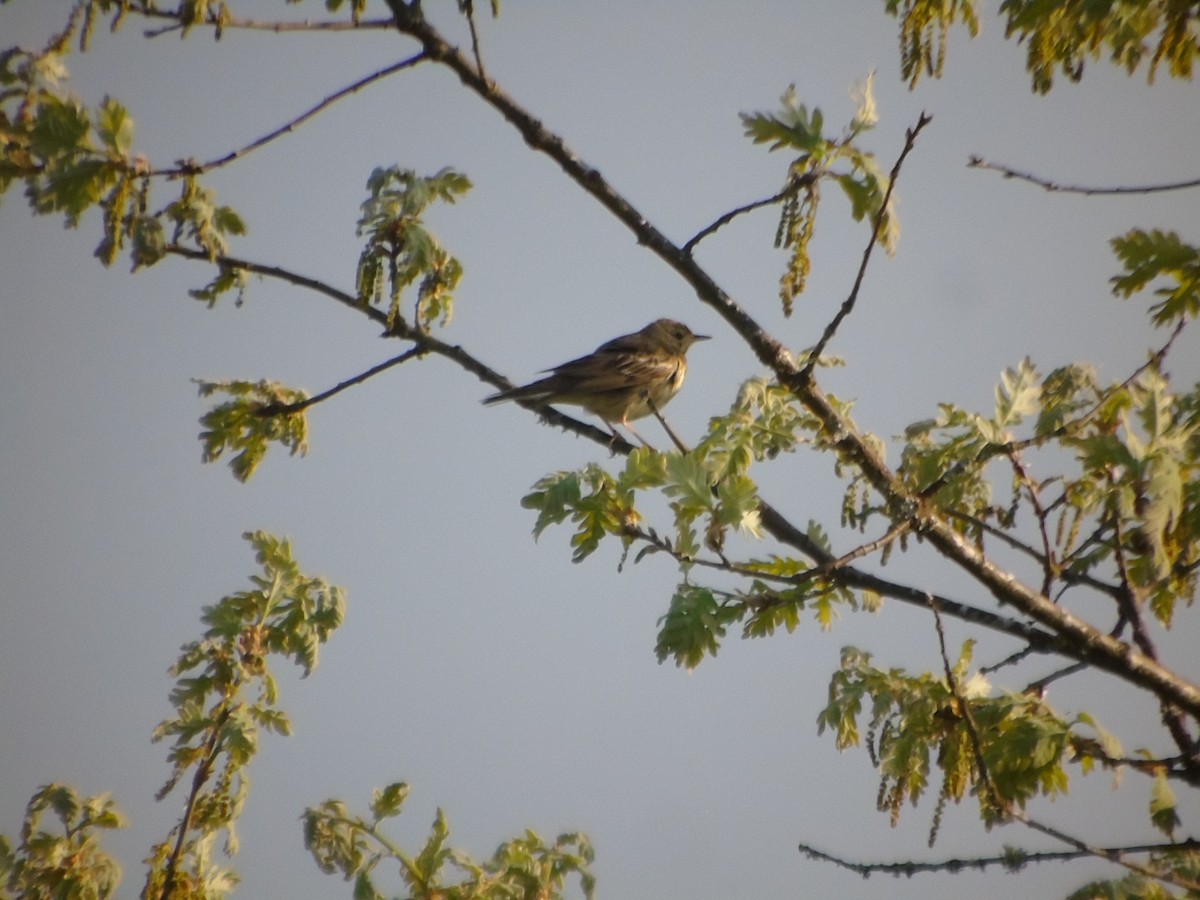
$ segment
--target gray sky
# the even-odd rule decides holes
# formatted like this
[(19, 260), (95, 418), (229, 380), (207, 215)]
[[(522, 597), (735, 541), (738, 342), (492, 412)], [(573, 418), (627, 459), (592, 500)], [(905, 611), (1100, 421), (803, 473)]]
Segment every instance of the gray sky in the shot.
[[(0, 344), (0, 832), (15, 835), (26, 800), (45, 781), (66, 780), (86, 795), (110, 790), (133, 825), (108, 843), (126, 867), (125, 897), (141, 888), (141, 858), (177, 819), (182, 794), (154, 803), (168, 766), (149, 732), (169, 711), (167, 666), (199, 630), (200, 607), (244, 586), (255, 565), (241, 532), (262, 528), (290, 537), (302, 568), (348, 588), (349, 613), (307, 683), (280, 672), (293, 738), (264, 737), (241, 827), (241, 896), (339, 897), (301, 848), (300, 812), (332, 795), (364, 810), (373, 787), (407, 779), (414, 792), (393, 833), (411, 845), (423, 839), (437, 806), (447, 809), (454, 844), (481, 856), (521, 830), (586, 830), (596, 843), (602, 897), (983, 896), (1018, 890), (1051, 897), (1111, 870), (1094, 863), (1008, 876), (863, 880), (798, 855), (801, 840), (853, 858), (942, 857), (1048, 845), (1018, 831), (983, 833), (972, 805), (950, 810), (937, 848), (924, 848), (933, 802), (906, 811), (898, 830), (873, 808), (877, 781), (864, 751), (840, 754), (814, 726), (842, 645), (869, 647), (882, 665), (939, 666), (928, 618), (898, 607), (752, 643), (735, 637), (692, 674), (654, 662), (654, 633), (679, 573), (656, 556), (618, 574), (615, 546), (572, 566), (566, 530), (530, 539), (533, 517), (518, 501), (542, 474), (607, 458), (595, 445), (544, 427), (519, 407), (480, 408), (487, 386), (437, 358), (403, 366), (312, 410), (310, 455), (294, 460), (275, 450), (249, 485), (237, 485), (224, 465), (201, 466), (194, 378), (273, 378), (316, 393), (399, 352), (364, 318), (287, 284), (254, 282), (241, 309), (228, 300), (212, 311), (185, 296), (211, 273), (174, 259), (131, 278), (124, 262), (106, 271), (90, 255), (99, 235), (95, 215), (76, 232), (31, 217), (18, 191), (0, 204), (0, 267), (7, 290)], [(910, 93), (900, 81), (895, 23), (875, 4), (746, 3), (562, 4), (504, 3), (500, 20), (479, 22), (487, 70), (671, 237), (681, 242), (726, 210), (777, 191), (788, 160), (742, 138), (739, 111), (772, 110), (790, 82), (834, 124), (852, 117), (848, 88), (874, 68), (881, 125), (866, 140), (888, 168), (922, 109), (934, 116), (901, 176), (899, 255), (874, 258), (857, 309), (829, 350), (849, 363), (828, 378), (865, 428), (888, 438), (945, 400), (988, 411), (999, 372), (1029, 354), (1043, 371), (1082, 358), (1120, 380), (1165, 338), (1147, 326), (1143, 300), (1112, 299), (1106, 280), (1118, 270), (1106, 241), (1134, 226), (1170, 228), (1200, 240), (1196, 192), (1103, 200), (1055, 195), (964, 166), (972, 153), (1071, 183), (1136, 184), (1196, 177), (1196, 87), (1090, 65), (1083, 83), (1033, 97), (1018, 48), (990, 12), (978, 41), (954, 33), (945, 78)], [(436, 211), (430, 224), (467, 269), (447, 336), (517, 381), (665, 314), (716, 338), (693, 349), (687, 385), (668, 411), (674, 427), (693, 442), (758, 364), (686, 286), (444, 71), (426, 65), (370, 88), (208, 180), (251, 228), (234, 252), (353, 289), (358, 208), (373, 167), (460, 168), (477, 185), (460, 205)], [(109, 93), (130, 107), (139, 148), (156, 165), (241, 147), (346, 84), (414, 52), (394, 34), (142, 38), (134, 18), (115, 37), (98, 28), (92, 53), (71, 58), (74, 89), (92, 104)], [(778, 311), (774, 210), (742, 218), (703, 244), (698, 256), (722, 285), (793, 349), (811, 345), (849, 290), (868, 233), (830, 187), (817, 227), (811, 285), (788, 321)], [(1038, 812), (1065, 828), (1084, 820), (1096, 842), (1154, 840), (1144, 820), (1149, 785), (1131, 776), (1117, 793), (1102, 775)], [(836, 522), (840, 494), (827, 459), (802, 453), (758, 470), (765, 496), (799, 522)], [(67, 5), (25, 1), (0, 7), (0, 44), (40, 45), (61, 24)], [(1129, 727), (1127, 749), (1141, 740), (1121, 694), (1087, 695), (1066, 686), (1050, 700)], [(890, 575), (963, 587), (920, 553), (894, 561)], [(1180, 385), (1200, 377), (1195, 336), (1183, 336), (1170, 367)], [(258, 18), (323, 14), (263, 0), (237, 6)], [(446, 4), (431, 4), (433, 18), (465, 41)], [(1176, 647), (1197, 637), (1185, 615)]]

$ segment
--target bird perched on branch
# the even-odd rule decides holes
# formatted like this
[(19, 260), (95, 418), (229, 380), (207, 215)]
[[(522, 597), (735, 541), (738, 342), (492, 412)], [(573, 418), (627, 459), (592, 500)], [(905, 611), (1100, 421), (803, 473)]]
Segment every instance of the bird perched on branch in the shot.
[(551, 374), (530, 384), (501, 391), (484, 399), (484, 405), (513, 400), (527, 400), (544, 403), (577, 405), (599, 417), (615, 434), (614, 423), (619, 423), (645, 445), (644, 440), (629, 426), (629, 421), (647, 416), (653, 411), (661, 411), (681, 387), (687, 370), (686, 353), (696, 341), (709, 340), (708, 336), (694, 334), (687, 326), (669, 319), (658, 319), (637, 332), (610, 340), (591, 353), (547, 370)]

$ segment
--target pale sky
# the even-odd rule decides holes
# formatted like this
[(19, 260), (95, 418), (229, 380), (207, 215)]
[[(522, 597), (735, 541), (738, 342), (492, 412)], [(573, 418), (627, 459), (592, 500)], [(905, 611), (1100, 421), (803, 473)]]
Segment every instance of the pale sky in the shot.
[[(546, 838), (578, 828), (594, 839), (602, 898), (1063, 896), (1089, 879), (1118, 874), (1099, 862), (1037, 868), (1024, 873), (863, 879), (798, 855), (800, 841), (855, 859), (936, 859), (1054, 845), (1014, 829), (984, 833), (973, 804), (949, 810), (936, 848), (925, 848), (934, 795), (892, 827), (874, 808), (877, 779), (864, 750), (840, 754), (814, 724), (843, 645), (872, 649), (880, 665), (941, 668), (928, 617), (890, 603), (879, 616), (847, 615), (827, 634), (809, 620), (794, 634), (749, 642), (736, 635), (692, 674), (654, 660), (655, 627), (679, 578), (675, 564), (656, 555), (619, 573), (615, 544), (573, 566), (566, 529), (551, 529), (535, 544), (521, 498), (541, 475), (594, 461), (619, 467), (596, 445), (545, 427), (520, 407), (479, 407), (490, 388), (439, 358), (404, 365), (313, 409), (308, 457), (273, 451), (249, 485), (237, 484), (223, 463), (201, 466), (195, 378), (272, 378), (316, 393), (400, 352), (366, 318), (291, 285), (253, 281), (240, 309), (229, 298), (211, 311), (185, 294), (210, 279), (209, 269), (174, 259), (132, 277), (124, 260), (107, 271), (93, 258), (99, 216), (68, 232), (54, 219), (33, 219), (18, 189), (0, 199), (0, 266), (5, 286), (0, 366), (0, 833), (16, 836), (26, 800), (43, 783), (66, 780), (86, 796), (110, 790), (133, 826), (107, 840), (127, 872), (121, 897), (141, 889), (143, 855), (176, 821), (184, 794), (153, 800), (169, 769), (150, 732), (165, 715), (177, 647), (201, 635), (200, 608), (245, 587), (256, 565), (241, 532), (260, 528), (290, 537), (300, 566), (348, 589), (348, 616), (305, 682), (277, 663), (293, 737), (264, 736), (241, 824), (240, 897), (347, 897), (350, 888), (321, 875), (303, 848), (299, 814), (330, 796), (365, 811), (372, 788), (405, 779), (413, 795), (391, 832), (410, 848), (421, 844), (438, 805), (447, 811), (454, 845), (481, 857), (528, 826)], [(947, 401), (988, 412), (1000, 371), (1030, 355), (1043, 373), (1072, 360), (1090, 360), (1105, 379), (1121, 380), (1166, 338), (1148, 326), (1144, 298), (1116, 301), (1106, 281), (1119, 270), (1106, 242), (1133, 227), (1172, 229), (1200, 241), (1197, 192), (1111, 199), (1056, 195), (965, 166), (972, 153), (1063, 181), (1114, 186), (1195, 178), (1200, 160), (1195, 86), (1089, 64), (1084, 81), (1037, 97), (992, 8), (977, 41), (953, 33), (944, 80), (901, 83), (895, 25), (878, 4), (661, 2), (653, 4), (512, 2), (479, 23), (487, 72), (680, 243), (725, 211), (779, 190), (789, 160), (743, 138), (738, 112), (774, 109), (789, 83), (832, 124), (851, 120), (850, 87), (875, 69), (880, 126), (864, 140), (888, 169), (922, 109), (934, 115), (900, 177), (898, 255), (874, 257), (855, 311), (828, 350), (848, 363), (826, 377), (862, 426), (888, 439)], [(429, 223), (467, 270), (446, 337), (517, 381), (666, 315), (715, 338), (693, 349), (688, 379), (667, 418), (692, 443), (760, 368), (728, 328), (681, 281), (449, 74), (428, 64), (366, 89), (285, 138), (206, 179), (250, 226), (232, 252), (353, 289), (358, 209), (373, 167), (459, 168), (476, 186), (458, 206), (437, 209)], [(73, 88), (89, 103), (117, 96), (136, 119), (138, 150), (160, 166), (182, 157), (210, 158), (252, 141), (346, 84), (415, 52), (396, 34), (166, 36), (146, 41), (136, 16), (115, 36), (98, 27), (91, 53), (71, 58)], [(849, 290), (868, 234), (830, 185), (817, 226), (810, 288), (785, 321), (775, 295), (785, 256), (772, 247), (776, 210), (743, 217), (703, 243), (697, 256), (724, 288), (793, 349), (810, 346)], [(1066, 801), (1036, 806), (1048, 820), (1100, 843), (1156, 840), (1145, 818), (1149, 784), (1131, 775), (1116, 793), (1106, 775), (1074, 780)], [(799, 523), (824, 520), (842, 551), (859, 539), (837, 530), (840, 491), (829, 459), (802, 452), (755, 470), (765, 496)], [(40, 46), (64, 21), (68, 5), (15, 0), (0, 8), (0, 45)], [(1137, 747), (1139, 720), (1101, 680), (1051, 692), (1060, 710), (1090, 709)], [(981, 599), (919, 550), (889, 566), (890, 576)], [(323, 4), (234, 3), (255, 18), (324, 17)], [(1184, 334), (1168, 366), (1181, 386), (1200, 378), (1195, 335)], [(1185, 611), (1167, 647), (1195, 646), (1195, 611)], [(428, 4), (434, 21), (465, 43), (451, 3)], [(1200, 812), (1194, 796), (1181, 809), (1188, 834)], [(996, 642), (979, 660), (993, 662), (1012, 647)]]

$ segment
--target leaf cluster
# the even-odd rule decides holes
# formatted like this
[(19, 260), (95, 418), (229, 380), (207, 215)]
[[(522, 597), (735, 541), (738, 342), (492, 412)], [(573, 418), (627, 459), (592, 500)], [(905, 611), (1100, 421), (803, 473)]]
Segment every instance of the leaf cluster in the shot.
[[(40, 787), (27, 804), (17, 847), (11, 847), (5, 836), (0, 836), (0, 899), (5, 900), (95, 900), (114, 896), (121, 878), (120, 866), (100, 846), (98, 831), (125, 827), (126, 823), (107, 793), (82, 799), (71, 787), (61, 784), (51, 784)], [(48, 811), (57, 819), (58, 827), (51, 829), (42, 826), (42, 817)]]
[(781, 96), (779, 111), (744, 113), (741, 117), (746, 136), (756, 143), (768, 143), (770, 151), (781, 150), (794, 154), (781, 195), (784, 200), (775, 245), (790, 250), (789, 262), (780, 283), (780, 295), (785, 315), (791, 315), (795, 298), (804, 290), (811, 265), (808, 249), (814, 230), (822, 180), (835, 180), (851, 202), (851, 216), (857, 221), (879, 222), (878, 241), (890, 254), (894, 253), (900, 234), (893, 201), (887, 199), (888, 177), (880, 168), (873, 154), (858, 147), (858, 136), (873, 128), (877, 120), (871, 75), (858, 90), (858, 106), (850, 125), (836, 139), (825, 134), (824, 116), (818, 107), (811, 110), (799, 101), (794, 84)]
[[(1200, 3), (1195, 0), (1056, 0), (1004, 0), (997, 11), (1005, 20), (1005, 36), (1026, 45), (1026, 68), (1032, 77), (1033, 90), (1046, 94), (1053, 86), (1055, 75), (1060, 72), (1073, 82), (1082, 79), (1086, 60), (1107, 57), (1132, 75), (1147, 58), (1148, 81), (1153, 82), (1158, 67), (1164, 64), (1172, 78), (1190, 79), (1195, 60), (1200, 53)], [(887, 13), (901, 20), (900, 45), (903, 76), (913, 88), (922, 73), (939, 78), (942, 73), (949, 27), (961, 23), (974, 38), (981, 27), (973, 0), (883, 0)]]
[(1114, 294), (1127, 298), (1160, 281), (1167, 281), (1153, 291), (1161, 300), (1150, 307), (1154, 324), (1162, 326), (1196, 318), (1200, 313), (1200, 248), (1184, 243), (1175, 232), (1135, 229), (1111, 241), (1113, 250), (1124, 265), (1126, 271), (1112, 279)]
[(952, 25), (962, 23), (973, 38), (979, 33), (979, 21), (973, 0), (884, 0), (886, 13), (901, 20), (900, 37), (901, 73), (911, 89), (915, 87), (922, 74), (940, 78), (944, 67), (948, 32)]
[(203, 447), (203, 462), (216, 462), (227, 450), (234, 454), (229, 463), (236, 479), (245, 483), (265, 457), (269, 444), (275, 441), (287, 447), (291, 455), (307, 453), (307, 419), (303, 405), (307, 398), (307, 393), (275, 382), (261, 380), (256, 382), (238, 381), (198, 382), (200, 395), (206, 397), (217, 393), (229, 395), (232, 399), (216, 405), (201, 417), (202, 430), (200, 437)]
[[(234, 824), (241, 812), (248, 785), (243, 771), (258, 751), (260, 729), (289, 735), (290, 721), (277, 704), (278, 689), (267, 663), (271, 654), (290, 658), (308, 675), (317, 665), (319, 647), (343, 621), (344, 592), (321, 578), (304, 575), (293, 558), (289, 543), (260, 531), (244, 535), (254, 549), (263, 572), (250, 578), (254, 589), (237, 592), (204, 609), (202, 620), (208, 627), (202, 639), (185, 645), (170, 673), (177, 679), (169, 697), (176, 713), (155, 727), (154, 740), (172, 740), (168, 757), (173, 771), (158, 795), (160, 799), (174, 789), (189, 770), (194, 774), (184, 817), (177, 827), (174, 852), (167, 841), (155, 846), (145, 892), (156, 897), (170, 879), (181, 885), (179, 896), (217, 896), (237, 882), (234, 873), (209, 863), (213, 841), (220, 830), (225, 832), (224, 851), (232, 856), (238, 850)], [(180, 867), (181, 860), (192, 863), (186, 870)]]
[[(1023, 809), (1034, 796), (1055, 797), (1068, 791), (1068, 764), (1083, 759), (1089, 763), (1100, 745), (1105, 755), (1119, 755), (1119, 746), (1084, 713), (1069, 721), (1056, 713), (1039, 697), (1027, 694), (995, 694), (983, 676), (969, 674), (973, 642), (967, 641), (953, 670), (957, 691), (943, 678), (928, 673), (913, 676), (898, 668), (883, 670), (873, 666), (870, 654), (852, 647), (844, 648), (840, 668), (831, 679), (827, 704), (818, 717), (818, 731), (831, 730), (839, 750), (859, 745), (863, 738), (860, 722), (866, 716), (869, 749), (881, 776), (877, 805), (897, 824), (904, 802), (915, 804), (929, 788), (935, 767), (942, 781), (930, 842), (934, 841), (945, 801), (960, 802), (969, 790), (979, 801), (981, 818), (988, 827), (1006, 821), (1013, 810)], [(1101, 739), (1077, 732), (1080, 725), (1094, 729)]]
[[(20, 181), (30, 207), (38, 215), (62, 214), (66, 227), (77, 228), (85, 212), (98, 207), (102, 216), (102, 236), (94, 254), (108, 267), (127, 249), (134, 271), (157, 263), (167, 252), (169, 230), (172, 242), (185, 242), (215, 260), (227, 251), (227, 238), (245, 233), (244, 221), (230, 207), (216, 204), (212, 191), (201, 184), (190, 163), (184, 164), (179, 197), (157, 213), (150, 210), (152, 172), (145, 158), (133, 154), (134, 122), (124, 106), (108, 96), (92, 111), (60, 86), (68, 75), (64, 60), (68, 31), (39, 53), (13, 48), (0, 54), (0, 197)], [(196, 294), (212, 304), (219, 293), (241, 284), (227, 274)], [(87, 4), (89, 23), (94, 12), (107, 10), (106, 4)], [(90, 24), (84, 25), (81, 40), (85, 42)]]
[(357, 294), (363, 304), (386, 305), (389, 326), (401, 315), (401, 293), (420, 278), (413, 315), (417, 327), (425, 330), (436, 322), (446, 325), (453, 312), (453, 293), (462, 275), (461, 263), (445, 249), (424, 223), (424, 213), (431, 204), (438, 201), (452, 204), (471, 188), (468, 177), (447, 167), (431, 176), (421, 177), (411, 170), (394, 167), (374, 169), (367, 183), (368, 197), (362, 204), (362, 214), (358, 223), (358, 235), (366, 238), (357, 269)]
[(512, 900), (516, 898), (563, 898), (568, 877), (577, 876), (583, 894), (589, 900), (594, 896), (595, 878), (590, 869), (594, 856), (589, 839), (581, 833), (561, 834), (549, 845), (533, 831), (501, 844), (490, 859), (479, 863), (463, 852), (447, 846), (449, 827), (443, 811), (439, 808), (425, 844), (416, 855), (405, 852), (385, 835), (381, 827), (385, 820), (399, 815), (410, 788), (405, 783), (394, 783), (374, 792), (369, 817), (351, 814), (343, 801), (331, 800), (306, 810), (303, 818), (305, 844), (324, 873), (340, 872), (347, 881), (353, 880), (355, 900), (384, 900), (375, 882), (378, 868), (394, 865), (407, 889), (406, 896), (419, 900)]

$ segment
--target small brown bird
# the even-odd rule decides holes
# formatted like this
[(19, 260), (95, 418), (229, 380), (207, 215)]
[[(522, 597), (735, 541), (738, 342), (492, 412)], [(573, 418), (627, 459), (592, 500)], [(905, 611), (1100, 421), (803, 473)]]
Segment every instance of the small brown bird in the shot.
[(644, 417), (654, 409), (661, 411), (681, 387), (687, 370), (686, 353), (692, 344), (710, 337), (692, 333), (687, 326), (669, 319), (659, 319), (637, 332), (616, 338), (600, 346), (592, 353), (547, 370), (551, 374), (530, 384), (498, 392), (484, 399), (484, 404), (523, 399), (553, 404), (577, 405), (598, 416), (612, 430), (615, 423), (619, 423), (644, 444), (644, 440), (631, 428), (628, 421)]

